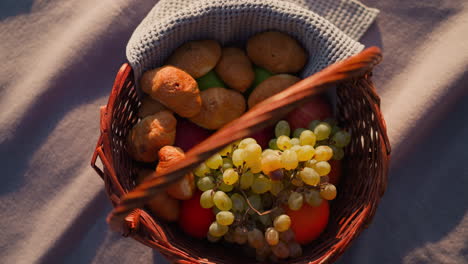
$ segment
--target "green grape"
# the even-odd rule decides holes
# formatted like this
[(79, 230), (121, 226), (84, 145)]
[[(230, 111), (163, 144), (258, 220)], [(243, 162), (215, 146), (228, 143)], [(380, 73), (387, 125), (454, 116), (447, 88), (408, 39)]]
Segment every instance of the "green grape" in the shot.
[(220, 155), (225, 157), (228, 156), (229, 153), (232, 153), (233, 145), (234, 144), (230, 144), (228, 145), (222, 149), (219, 153)]
[(237, 193), (235, 193), (231, 196), (232, 206), (232, 210), (235, 212), (243, 212), (246, 208), (247, 206), (244, 198), (241, 194)]
[(289, 229), (283, 232), (280, 232), (280, 240), (290, 243), (289, 242), (295, 241), (295, 236), (294, 231), (291, 230), (293, 229)]
[(271, 181), (271, 186), (270, 193), (271, 193), (275, 196), (276, 196), (283, 190), (284, 186), (282, 182), (283, 181)]
[(234, 235), (234, 242), (235, 242), (240, 245), (245, 244), (247, 241), (248, 232), (246, 228), (238, 226), (238, 227), (235, 228), (233, 233)]
[(240, 149), (243, 149), (249, 145), (250, 144), (255, 144), (257, 143), (255, 139), (251, 138), (246, 138), (242, 140), (241, 140), (238, 145), (239, 150)]
[(209, 231), (208, 231), (211, 236), (217, 237), (221, 237), (227, 233), (229, 229), (227, 226), (221, 225), (215, 221), (215, 222), (212, 223), (209, 228)]
[(337, 125), (333, 125), (332, 128), (331, 133), (332, 137), (334, 135), (342, 129), (338, 126)]
[(230, 225), (233, 223), (235, 218), (233, 213), (228, 211), (222, 211), (217, 214), (216, 215), (216, 221), (221, 225), (229, 226)]
[(305, 183), (312, 186), (316, 186), (320, 181), (320, 176), (313, 168), (305, 167), (299, 174), (299, 175), (304, 183)]
[(223, 163), (222, 167), (224, 171), (225, 170), (233, 167), (234, 166), (231, 159), (227, 158), (223, 158)]
[(299, 139), (302, 146), (307, 145), (314, 146), (316, 141), (316, 137), (314, 133), (310, 130), (306, 130), (302, 132)]
[(298, 128), (294, 130), (293, 135), (294, 138), (299, 138), (302, 132), (306, 130), (305, 128)]
[(289, 257), (289, 248), (284, 242), (280, 241), (277, 245), (271, 247), (271, 249), (274, 255), (280, 259), (284, 259), (288, 257)]
[(194, 171), (194, 174), (199, 177), (203, 177), (208, 173), (210, 173), (210, 169), (205, 163), (201, 163)]
[(331, 127), (328, 123), (322, 122), (315, 127), (313, 131), (316, 136), (316, 140), (323, 140), (327, 139), (330, 135), (332, 127), (331, 129)]
[(315, 207), (316, 207), (320, 206), (323, 201), (319, 191), (315, 190), (309, 190), (309, 191), (305, 193), (304, 197), (307, 203), (312, 206)]
[(333, 157), (331, 157), (335, 160), (339, 160), (343, 159), (344, 156), (344, 152), (343, 148), (338, 147), (334, 145), (330, 145), (330, 149), (331, 148), (333, 152)]
[(258, 249), (263, 247), (265, 242), (263, 234), (259, 229), (255, 228), (248, 232), (247, 236), (249, 245), (253, 248)]
[[(285, 214), (286, 213), (284, 209), (282, 207), (278, 207), (274, 209), (270, 214), (273, 219), (282, 214)], [(286, 194), (289, 198), (289, 193), (284, 193), (286, 197)]]
[(214, 206), (213, 197), (214, 193), (212, 189), (205, 191), (201, 194), (200, 199), (200, 203), (201, 207), (206, 208), (211, 208)]
[(263, 158), (264, 157), (270, 155), (276, 155), (278, 156), (281, 151), (277, 150), (269, 149), (265, 149), (262, 153), (261, 157)]
[(296, 152), (297, 156), (299, 154), (299, 150), (300, 150), (302, 146), (298, 145), (294, 145), (289, 149), (292, 151)]
[(317, 162), (317, 160), (313, 159), (310, 160), (306, 162), (305, 163), (305, 167), (314, 168), (314, 167)]
[(291, 183), (295, 186), (300, 187), (304, 186), (304, 183), (301, 178), (295, 177), (291, 180)]
[[(262, 202), (261, 198), (258, 194), (255, 194), (251, 195), (247, 198), (250, 203), (254, 209), (255, 208), (257, 210), (261, 210), (262, 208)], [(252, 210), (249, 210), (249, 214), (254, 214), (256, 213)]]
[(287, 136), (281, 135), (283, 136), (278, 137), (276, 143), (279, 149), (281, 150), (285, 150), (291, 148), (292, 145), (289, 137)]
[(261, 167), (261, 160), (260, 155), (257, 159), (249, 161), (246, 165), (250, 170), (253, 173), (257, 173), (261, 172), (262, 168)]
[(315, 127), (322, 121), (319, 120), (313, 120), (313, 121), (309, 123), (308, 129), (312, 131), (314, 131)]
[(257, 86), (262, 82), (273, 75), (272, 73), (265, 69), (257, 66), (255, 66), (253, 67), (255, 75), (254, 81), (252, 87), (256, 87)]
[(206, 165), (211, 169), (217, 169), (222, 166), (223, 162), (222, 158), (220, 154), (217, 153), (205, 161)]
[(234, 243), (234, 234), (232, 230), (230, 228), (227, 233), (224, 236), (224, 240), (229, 243)]
[(223, 211), (228, 211), (232, 209), (232, 202), (228, 195), (224, 192), (222, 191), (218, 191), (214, 193), (213, 201), (217, 208)]
[(305, 146), (301, 146), (297, 151), (297, 156), (299, 161), (306, 161), (311, 160), (315, 153), (315, 150), (313, 146), (309, 145), (303, 145)]
[(277, 145), (277, 139), (271, 139), (268, 144), (270, 149), (274, 150), (278, 150), (279, 149)]
[(243, 165), (244, 161), (244, 150), (242, 149), (237, 149), (233, 151), (232, 159), (234, 166), (239, 167)]
[(197, 79), (196, 79), (198, 86), (198, 87), (200, 90), (201, 91), (205, 90), (209, 88), (216, 87), (221, 87), (226, 88), (226, 86), (222, 81), (217, 75), (214, 70), (212, 70), (208, 72), (208, 73)]
[(301, 145), (300, 144), (300, 142), (299, 138), (291, 138), (291, 141), (290, 141), (292, 145), (292, 147), (297, 146)]
[(261, 168), (264, 173), (267, 174), (272, 171), (282, 168), (281, 156), (274, 154), (270, 154), (272, 155), (263, 156), (261, 160)]
[(290, 257), (294, 258), (302, 256), (302, 248), (300, 244), (296, 242), (290, 242), (292, 243), (288, 243), (289, 255)]
[(326, 161), (320, 161), (316, 163), (315, 164), (312, 168), (321, 176), (324, 176), (329, 174), (331, 170), (331, 168), (330, 164)]
[(344, 147), (346, 146), (350, 143), (351, 139), (351, 134), (345, 131), (338, 131), (333, 137), (332, 139), (337, 147)]
[(265, 232), (265, 239), (268, 244), (272, 246), (277, 245), (279, 242), (279, 235), (278, 231), (271, 227), (269, 228), (267, 228)]
[(210, 189), (213, 189), (215, 185), (213, 177), (209, 176), (205, 176), (207, 177), (200, 178), (197, 182), (197, 185), (198, 189), (202, 191), (206, 191)]
[(253, 143), (248, 145), (244, 148), (244, 156), (243, 154), (244, 159), (248, 164), (252, 164), (256, 161), (261, 157), (262, 151), (261, 147), (257, 143)]
[(289, 197), (288, 200), (288, 205), (291, 210), (296, 210), (294, 211), (300, 210), (303, 204), (303, 195), (300, 193), (296, 192), (292, 192)]
[(322, 198), (328, 200), (332, 200), (336, 198), (337, 192), (336, 187), (332, 184), (327, 184), (320, 190), (320, 194)]
[(328, 146), (319, 146), (315, 148), (315, 154), (314, 159), (318, 161), (327, 161), (331, 159), (333, 155), (333, 150)]
[(329, 124), (331, 126), (336, 126), (337, 124), (337, 120), (333, 118), (329, 117), (330, 118), (326, 118), (324, 121), (324, 122)]
[(213, 243), (218, 242), (221, 238), (222, 237), (218, 237), (212, 236), (209, 232), (207, 235), (207, 239), (208, 241)]
[(275, 218), (273, 224), (275, 229), (280, 232), (283, 232), (289, 229), (291, 225), (291, 220), (289, 216), (285, 214), (283, 214)]
[(257, 178), (256, 176), (252, 185), (251, 184), (251, 189), (253, 193), (260, 194), (267, 192), (271, 189), (271, 180), (263, 175), (259, 175)]
[(234, 170), (234, 169), (230, 168), (226, 170), (225, 170), (223, 174), (223, 182), (228, 185), (232, 185), (236, 183), (238, 181), (239, 177), (238, 173)]
[(287, 150), (286, 150), (282, 153), (281, 158), (282, 167), (283, 167), (287, 170), (291, 170), (295, 169), (298, 165), (298, 157), (295, 151)]
[(275, 137), (278, 138), (283, 135), (289, 137), (290, 135), (290, 127), (288, 122), (284, 120), (282, 120), (278, 122), (275, 127)]
[(267, 215), (259, 215), (258, 218), (261, 223), (265, 226), (271, 226), (272, 222), (271, 218), (269, 214), (265, 214)]
[(221, 182), (221, 183), (218, 188), (220, 188), (218, 189), (224, 192), (231, 192), (233, 190), (234, 186), (235, 185), (228, 185), (223, 182)]
[(243, 174), (240, 178), (240, 188), (242, 189), (246, 189), (250, 188), (254, 181), (254, 177), (255, 178), (253, 173), (249, 171), (248, 171), (244, 173)]

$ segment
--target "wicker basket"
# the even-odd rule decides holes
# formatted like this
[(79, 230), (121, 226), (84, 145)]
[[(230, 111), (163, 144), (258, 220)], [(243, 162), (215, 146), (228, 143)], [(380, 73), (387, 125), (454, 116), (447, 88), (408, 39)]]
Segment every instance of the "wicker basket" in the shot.
[[(157, 175), (136, 186), (134, 181), (138, 164), (134, 162), (128, 154), (125, 143), (128, 132), (138, 120), (137, 114), (140, 103), (135, 88), (135, 82), (131, 67), (125, 63), (118, 73), (107, 105), (101, 108), (101, 133), (91, 162), (92, 166), (104, 181), (107, 193), (115, 208), (109, 216), (108, 221), (112, 228), (150, 247), (157, 249), (171, 261), (178, 263), (253, 263), (254, 259), (222, 244), (214, 244), (189, 237), (182, 233), (175, 224), (168, 224), (155, 218), (143, 208), (143, 204), (155, 193), (183, 176), (187, 170), (190, 170), (224, 146), (276, 122), (289, 111), (308, 100), (312, 96), (336, 86), (337, 104), (337, 117), (342, 126), (351, 131), (353, 138), (346, 150), (347, 155), (344, 161), (344, 173), (339, 188), (340, 192), (336, 200), (332, 203), (330, 221), (324, 233), (314, 242), (304, 247), (303, 257), (288, 260), (292, 263), (332, 263), (349, 247), (351, 243), (371, 221), (386, 187), (390, 147), (387, 137), (385, 123), (380, 111), (380, 100), (371, 81), (371, 69), (381, 61), (380, 49), (372, 47), (344, 61), (335, 64), (305, 79), (258, 105), (239, 118), (228, 124), (210, 137), (190, 150), (184, 159), (164, 175)], [(95, 164), (98, 156), (102, 162), (102, 170)]]

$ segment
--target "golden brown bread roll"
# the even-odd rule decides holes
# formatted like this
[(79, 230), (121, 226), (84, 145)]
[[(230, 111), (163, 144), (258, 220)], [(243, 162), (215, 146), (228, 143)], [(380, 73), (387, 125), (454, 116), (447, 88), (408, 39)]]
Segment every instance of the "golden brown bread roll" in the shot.
[(293, 75), (285, 74), (278, 74), (280, 75), (275, 75), (268, 78), (262, 82), (253, 90), (248, 99), (248, 105), (250, 109), (257, 104), (273, 95), (278, 93), (289, 87), (301, 79)]
[[(178, 220), (180, 212), (180, 202), (174, 198), (169, 196), (166, 192), (162, 191), (155, 195), (150, 201), (145, 204), (150, 210), (153, 213), (158, 217), (164, 220), (169, 221), (174, 221)], [(155, 171), (147, 169), (140, 169), (137, 176), (136, 183), (139, 184), (146, 178), (151, 176), (155, 174)]]
[[(189, 172), (180, 180), (170, 185), (166, 190), (169, 196), (181, 200), (186, 200), (190, 199), (193, 195), (195, 191), (194, 176), (192, 172)], [(177, 147), (171, 146), (166, 146), (161, 148), (158, 154), (159, 158), (159, 162), (155, 172), (158, 174), (164, 173), (164, 171), (168, 169), (176, 163), (181, 160), (185, 157), (183, 150)]]
[(158, 217), (164, 220), (172, 222), (178, 220), (180, 213), (180, 201), (176, 199), (171, 197), (170, 197), (166, 192), (162, 191), (155, 195), (150, 201), (146, 203), (146, 206)]
[(239, 92), (224, 88), (214, 87), (201, 92), (202, 102), (202, 108), (199, 114), (189, 119), (196, 124), (207, 129), (212, 129), (212, 130), (221, 128), (222, 126), (239, 117), (245, 112), (246, 106), (245, 99)]
[(150, 95), (153, 99), (157, 100), (164, 105), (181, 116), (184, 117), (191, 117), (197, 114), (201, 108), (201, 103), (200, 92), (196, 81), (188, 74), (182, 70), (172, 66), (165, 66), (160, 68), (151, 70), (144, 73), (140, 80), (140, 84), (143, 91)]
[(161, 111), (167, 110), (167, 109), (164, 105), (157, 101), (153, 99), (149, 96), (145, 96), (141, 101), (141, 105), (139, 109), (138, 115), (141, 119), (147, 116), (152, 115)]
[(245, 92), (252, 84), (254, 80), (254, 73), (252, 65), (249, 59), (243, 50), (237, 48), (231, 47), (223, 48), (221, 58), (216, 66), (215, 71), (224, 82), (230, 87), (241, 92)]
[(144, 118), (133, 127), (130, 132), (127, 139), (130, 155), (136, 160), (146, 162), (152, 162), (157, 160), (158, 156), (157, 156), (159, 149), (165, 146), (174, 144), (176, 129), (176, 119), (170, 111), (162, 111), (152, 115), (148, 116)]
[(283, 33), (275, 31), (269, 31), (257, 34), (250, 38), (247, 43), (247, 52), (249, 57), (253, 63), (266, 69), (274, 73), (294, 73), (300, 71), (306, 63), (307, 59), (307, 53), (295, 39)]
[(185, 71), (190, 74), (194, 78), (198, 78), (204, 75), (214, 68), (219, 60), (221, 56), (221, 46), (217, 41), (213, 40), (198, 40), (196, 41), (190, 41), (184, 44), (177, 48), (169, 58), (167, 63), (171, 65), (175, 66)]

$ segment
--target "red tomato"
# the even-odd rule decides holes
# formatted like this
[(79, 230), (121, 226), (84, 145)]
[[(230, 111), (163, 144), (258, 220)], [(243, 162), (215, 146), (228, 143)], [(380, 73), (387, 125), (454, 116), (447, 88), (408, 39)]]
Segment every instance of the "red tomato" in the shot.
[(333, 117), (331, 105), (325, 96), (321, 95), (318, 95), (313, 97), (308, 101), (301, 106), (297, 108), (292, 111), (287, 115), (286, 119), (289, 123), (291, 127), (291, 132), (298, 128), (307, 128), (309, 123), (314, 120), (323, 120), (329, 117)]
[(328, 161), (331, 166), (331, 170), (329, 174), (328, 173), (329, 181), (329, 182), (336, 186), (339, 183), (342, 172), (342, 168), (341, 161), (337, 160), (330, 160)]
[(306, 244), (310, 242), (319, 237), (319, 235), (323, 232), (327, 225), (329, 217), (329, 205), (325, 199), (319, 207), (313, 207), (305, 203), (300, 210), (296, 211), (290, 210), (289, 208), (285, 208), (287, 215), (289, 215), (291, 219), (291, 228), (294, 232), (296, 237), (296, 241), (301, 244)]
[(254, 138), (260, 146), (264, 149), (268, 148), (268, 146), (269, 140), (275, 137), (274, 132), (274, 126), (269, 126), (255, 133), (250, 135), (250, 137)]
[(202, 208), (200, 204), (200, 200), (201, 192), (196, 192), (192, 198), (188, 200), (182, 201), (181, 211), (180, 213), (179, 224), (183, 231), (190, 235), (194, 237), (201, 238), (206, 237), (209, 227), (213, 221), (214, 221), (215, 217), (211, 209)]
[(185, 153), (194, 146), (201, 142), (207, 138), (211, 135), (211, 131), (205, 129), (200, 127), (195, 124), (184, 118), (177, 118), (176, 137), (174, 145), (181, 148)]

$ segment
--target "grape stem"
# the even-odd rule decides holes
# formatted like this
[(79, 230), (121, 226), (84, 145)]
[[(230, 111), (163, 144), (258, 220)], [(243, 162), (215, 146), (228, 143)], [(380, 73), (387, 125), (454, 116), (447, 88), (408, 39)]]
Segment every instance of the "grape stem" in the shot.
[(246, 201), (250, 208), (251, 209), (255, 212), (260, 216), (268, 214), (275, 210), (277, 208), (275, 208), (262, 212), (259, 211), (255, 208), (253, 206), (248, 199), (248, 198), (243, 190), (240, 190), (244, 197)]

